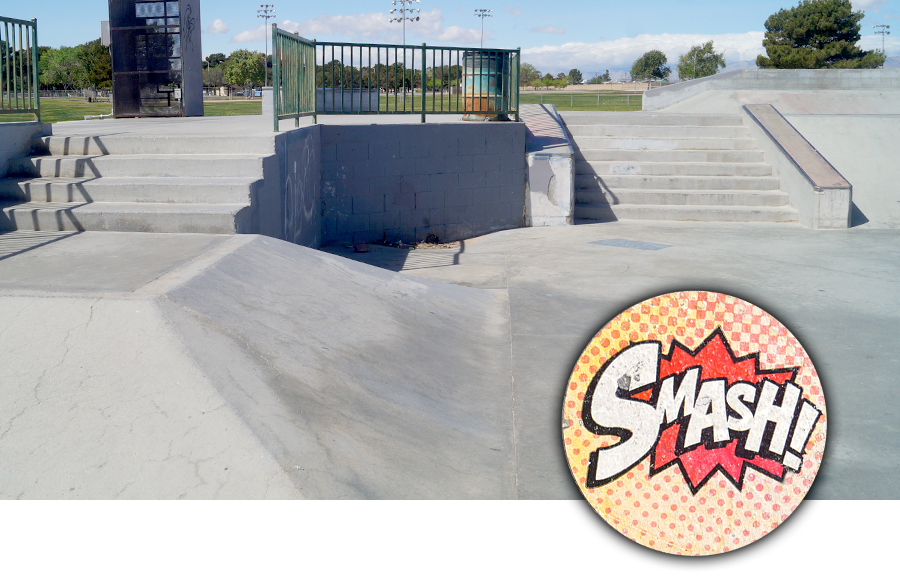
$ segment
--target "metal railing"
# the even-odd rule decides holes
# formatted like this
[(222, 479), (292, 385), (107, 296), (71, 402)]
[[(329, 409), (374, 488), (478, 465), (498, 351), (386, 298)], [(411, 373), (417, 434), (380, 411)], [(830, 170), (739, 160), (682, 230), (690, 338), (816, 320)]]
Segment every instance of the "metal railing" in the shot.
[(276, 132), (279, 128), (279, 120), (294, 118), (298, 127), (300, 117), (316, 115), (315, 67), (315, 41), (311, 41), (294, 34), (278, 29), (274, 23), (272, 28), (273, 64), (273, 92), (274, 126)]
[[(505, 119), (510, 116), (519, 121), (519, 94), (520, 50), (485, 49), (458, 47), (438, 47), (385, 44), (365, 44), (310, 41), (282, 31), (273, 24), (273, 40), (288, 38), (313, 50), (314, 76), (308, 66), (290, 71), (281, 63), (291, 60), (292, 42), (273, 42), (275, 71), (274, 96), (276, 127), (279, 119), (311, 115), (314, 119), (319, 114), (418, 114), (424, 123), (427, 114), (461, 114), (492, 119)], [(301, 111), (288, 108), (294, 100), (301, 101), (307, 106)], [(308, 91), (305, 97), (292, 91), (299, 86)]]
[(38, 60), (37, 25), (36, 18), (29, 21), (0, 17), (0, 114), (35, 114), (35, 120), (40, 121), (39, 79)]

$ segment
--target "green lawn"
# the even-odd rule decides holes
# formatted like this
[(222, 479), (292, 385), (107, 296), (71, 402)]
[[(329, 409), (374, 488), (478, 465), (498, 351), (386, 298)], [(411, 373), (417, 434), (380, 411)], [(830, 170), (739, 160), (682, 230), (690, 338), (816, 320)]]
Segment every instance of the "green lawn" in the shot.
[(520, 93), (520, 102), (524, 104), (533, 104), (538, 103), (553, 104), (558, 110), (569, 111), (638, 111), (642, 109), (642, 93), (632, 93), (605, 91), (599, 92), (581, 92), (577, 93), (569, 92), (537, 91)]
[[(83, 120), (85, 115), (94, 115), (109, 114), (111, 110), (110, 102), (89, 103), (80, 98), (47, 98), (41, 100), (41, 121), (49, 123), (78, 120)], [(204, 104), (205, 116), (261, 115), (262, 111), (261, 100), (236, 100), (232, 101), (209, 101)], [(12, 122), (33, 121), (34, 116), (30, 114), (1, 114), (0, 122)]]

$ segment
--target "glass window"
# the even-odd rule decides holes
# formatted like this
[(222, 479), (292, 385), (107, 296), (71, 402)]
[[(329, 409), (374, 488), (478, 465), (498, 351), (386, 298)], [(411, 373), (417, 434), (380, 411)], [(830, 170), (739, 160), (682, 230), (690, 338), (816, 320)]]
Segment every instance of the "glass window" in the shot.
[(140, 2), (135, 4), (136, 10), (136, 16), (139, 18), (155, 18), (165, 16), (164, 12), (165, 4), (164, 2)]
[(179, 6), (179, 2), (166, 2), (166, 11), (168, 16), (180, 16)]

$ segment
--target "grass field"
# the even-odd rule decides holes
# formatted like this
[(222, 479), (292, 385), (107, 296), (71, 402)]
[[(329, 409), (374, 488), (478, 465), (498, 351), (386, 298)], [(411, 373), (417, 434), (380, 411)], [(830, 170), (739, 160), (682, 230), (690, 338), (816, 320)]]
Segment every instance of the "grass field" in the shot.
[[(83, 120), (85, 115), (94, 115), (109, 114), (111, 110), (110, 102), (101, 102), (89, 103), (80, 98), (56, 99), (47, 98), (41, 100), (41, 121), (48, 123), (53, 123), (65, 121)], [(260, 115), (262, 111), (261, 100), (235, 100), (231, 101), (213, 101), (205, 102), (204, 111), (206, 116)], [(33, 121), (34, 117), (30, 114), (0, 114), (0, 122), (10, 122)]]
[[(617, 92), (579, 93), (557, 93), (549, 92), (520, 93), (521, 104), (552, 104), (561, 111), (629, 111), (642, 110), (642, 94)], [(42, 121), (49, 123), (78, 120), (83, 120), (86, 115), (110, 114), (110, 102), (89, 103), (79, 98), (57, 99), (45, 98), (41, 102)], [(262, 111), (261, 100), (219, 100), (204, 102), (205, 116), (261, 115)], [(380, 95), (379, 108), (383, 111), (406, 111), (410, 113), (419, 113), (421, 106), (421, 94), (409, 95), (404, 99), (402, 95)], [(442, 100), (444, 110), (460, 113), (463, 106), (463, 98), (455, 95), (437, 95), (433, 98), (431, 94), (426, 93), (426, 112), (440, 112)], [(10, 122), (33, 121), (33, 115), (27, 114), (0, 115), (0, 122)]]

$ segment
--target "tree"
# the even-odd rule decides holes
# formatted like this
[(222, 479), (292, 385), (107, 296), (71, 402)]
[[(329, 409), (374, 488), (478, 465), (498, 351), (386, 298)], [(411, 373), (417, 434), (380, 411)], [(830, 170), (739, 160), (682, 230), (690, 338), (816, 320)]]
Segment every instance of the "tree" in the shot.
[(795, 8), (783, 9), (772, 15), (765, 22), (766, 31), (763, 43), (767, 56), (757, 56), (757, 65), (762, 68), (799, 69), (834, 68), (877, 68), (885, 62), (885, 54), (878, 51), (862, 51), (856, 44), (860, 39), (860, 22), (864, 16), (863, 11), (853, 12), (850, 0), (802, 0)]
[(658, 50), (652, 50), (647, 52), (634, 62), (630, 73), (632, 78), (636, 80), (667, 79), (671, 71), (667, 64), (667, 58), (664, 53)]
[(213, 53), (206, 57), (205, 61), (210, 68), (220, 66), (227, 60), (226, 56), (222, 53)]
[(724, 53), (715, 53), (713, 46), (713, 41), (711, 40), (701, 46), (701, 45), (692, 46), (690, 50), (679, 57), (678, 68), (678, 75), (681, 80), (706, 77), (718, 73), (719, 69), (727, 67), (724, 57)]
[(583, 77), (581, 72), (577, 69), (573, 69), (569, 71), (567, 78), (568, 83), (573, 85), (577, 84), (581, 84), (583, 81)]
[(610, 78), (609, 70), (606, 70), (603, 75), (598, 75), (592, 78), (587, 82), (590, 84), (601, 84), (606, 83), (611, 81), (611, 76)]
[(520, 85), (531, 85), (536, 80), (540, 80), (542, 76), (540, 71), (530, 64), (526, 63), (522, 63), (520, 67), (520, 75), (519, 77)]
[(88, 72), (82, 60), (80, 52), (77, 48), (63, 46), (58, 49), (51, 49), (44, 52), (39, 61), (40, 81), (44, 86), (60, 88), (66, 90), (85, 87), (88, 82)]
[(102, 45), (100, 38), (75, 47), (86, 72), (86, 87), (90, 86), (99, 89), (107, 90), (112, 88), (112, 67), (110, 54), (108, 48)]
[(249, 90), (255, 85), (259, 85), (263, 83), (265, 70), (263, 64), (263, 55), (259, 52), (242, 49), (234, 52), (227, 58), (224, 64), (224, 76), (225, 82), (231, 85), (244, 86), (247, 90), (249, 98)]

